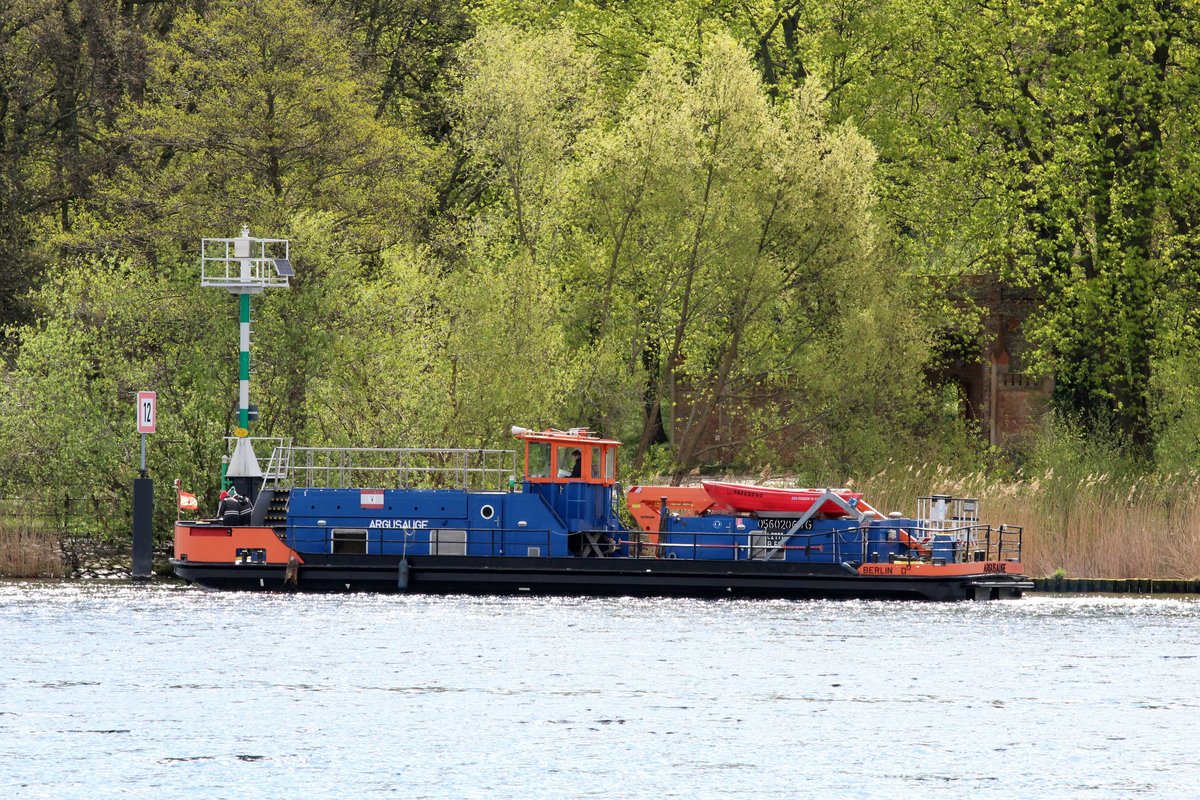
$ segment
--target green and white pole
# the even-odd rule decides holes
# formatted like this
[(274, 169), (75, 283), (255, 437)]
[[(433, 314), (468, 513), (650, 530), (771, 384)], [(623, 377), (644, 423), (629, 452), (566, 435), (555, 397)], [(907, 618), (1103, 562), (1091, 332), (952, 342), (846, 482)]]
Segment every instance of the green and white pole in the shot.
[(250, 237), (249, 225), (242, 225), (239, 236), (232, 238), (201, 239), (201, 285), (222, 288), (239, 297), (239, 376), (237, 442), (231, 456), (223, 460), (222, 485), (240, 480), (247, 484), (241, 491), (253, 496), (257, 480), (261, 480), (262, 474), (248, 436), (250, 422), (253, 416), (249, 397), (251, 296), (271, 287), (287, 287), (294, 273), (289, 258), (289, 243), (283, 239), (257, 239)]
[(249, 425), (250, 334), (250, 296), (247, 292), (240, 295), (240, 349), (239, 358), (240, 362), (239, 381), (239, 428), (248, 431)]

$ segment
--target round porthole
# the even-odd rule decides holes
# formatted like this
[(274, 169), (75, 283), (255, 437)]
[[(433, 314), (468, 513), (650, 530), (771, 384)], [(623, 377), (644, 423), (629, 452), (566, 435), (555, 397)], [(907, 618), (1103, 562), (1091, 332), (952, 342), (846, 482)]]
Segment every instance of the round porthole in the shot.
[(485, 520), (489, 520), (493, 518), (495, 514), (495, 509), (490, 505), (484, 504), (480, 510), (481, 517)]

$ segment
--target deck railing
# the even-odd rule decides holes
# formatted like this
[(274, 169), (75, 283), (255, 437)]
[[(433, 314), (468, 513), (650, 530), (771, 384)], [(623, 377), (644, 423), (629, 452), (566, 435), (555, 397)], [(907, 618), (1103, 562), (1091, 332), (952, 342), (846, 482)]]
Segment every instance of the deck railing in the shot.
[(283, 445), (275, 447), (265, 474), (269, 488), (400, 488), (461, 489), (483, 491), (504, 491), (516, 481), (516, 452), (509, 450), (463, 449), (297, 447)]
[[(586, 531), (571, 535), (543, 529), (464, 528), (420, 529), (402, 533), (394, 529), (360, 528), (347, 519), (344, 526), (290, 526), (287, 540), (303, 552), (317, 544), (323, 552), (359, 552), (363, 554), (454, 555), (545, 557), (563, 553), (562, 539), (568, 539), (568, 551), (577, 556), (619, 556), (642, 559), (789, 561), (804, 563), (881, 562), (922, 555), (913, 547), (895, 547), (897, 540), (887, 537), (892, 528), (861, 529), (857, 527), (792, 535), (785, 544), (763, 545), (761, 531), (749, 531), (731, 536), (729, 532), (700, 532), (655, 534), (633, 531)], [(960, 529), (953, 538), (939, 528), (930, 556), (938, 563), (1020, 560), (1022, 530), (1008, 525), (997, 529), (984, 525)]]

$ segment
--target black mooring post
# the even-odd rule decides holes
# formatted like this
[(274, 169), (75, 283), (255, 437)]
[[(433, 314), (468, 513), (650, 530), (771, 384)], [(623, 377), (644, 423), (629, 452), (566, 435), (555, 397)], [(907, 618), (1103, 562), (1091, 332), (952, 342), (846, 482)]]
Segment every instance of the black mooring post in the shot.
[(153, 508), (153, 479), (146, 477), (134, 478), (133, 497), (133, 510), (132, 529), (133, 535), (132, 558), (132, 576), (135, 581), (149, 579), (152, 574), (153, 532), (152, 522)]

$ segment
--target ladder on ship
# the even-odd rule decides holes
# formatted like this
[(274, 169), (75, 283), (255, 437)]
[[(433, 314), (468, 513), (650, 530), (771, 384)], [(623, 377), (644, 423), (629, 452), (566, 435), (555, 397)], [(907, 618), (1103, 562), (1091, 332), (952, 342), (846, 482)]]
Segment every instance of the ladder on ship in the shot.
[(271, 494), (266, 503), (262, 523), (263, 527), (269, 527), (279, 530), (283, 529), (286, 525), (290, 494), (290, 488), (276, 488), (274, 489), (264, 489)]

